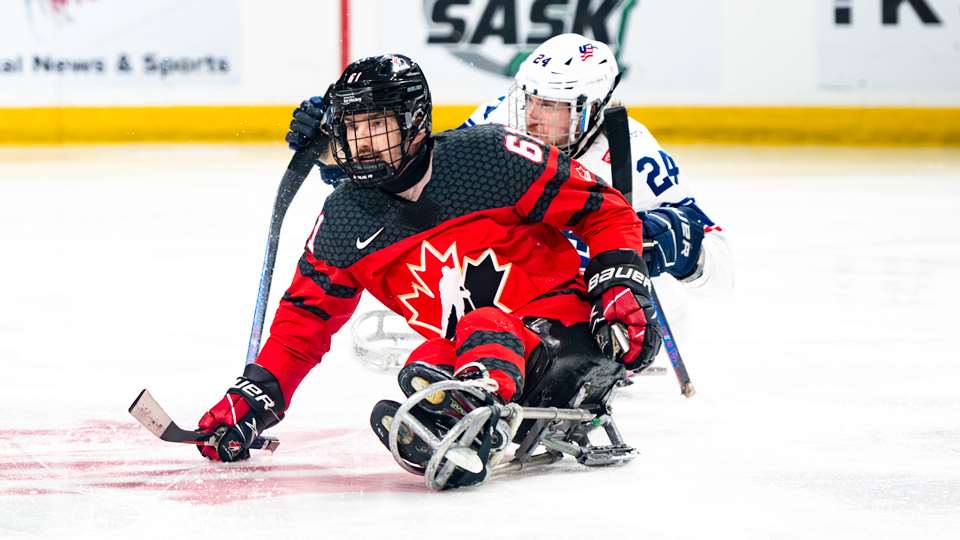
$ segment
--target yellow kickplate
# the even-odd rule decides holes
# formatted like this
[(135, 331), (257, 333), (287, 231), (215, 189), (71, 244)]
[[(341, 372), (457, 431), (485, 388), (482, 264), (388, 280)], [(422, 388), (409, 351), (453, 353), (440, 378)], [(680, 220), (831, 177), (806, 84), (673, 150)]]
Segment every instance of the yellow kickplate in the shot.
[[(427, 396), (425, 400), (434, 405), (439, 405), (445, 398), (445, 391), (439, 391)], [(420, 377), (415, 377), (411, 379), (411, 384), (416, 391), (419, 391), (429, 386), (429, 382)]]
[[(629, 115), (646, 125), (662, 144), (683, 143), (747, 144), (773, 145), (800, 144), (862, 146), (960, 146), (960, 107), (755, 106), (629, 106)], [(125, 107), (113, 106), (0, 108), (0, 144), (126, 143), (145, 142), (176, 143), (255, 143), (271, 142), (281, 146), (296, 102), (285, 105), (187, 106)], [(433, 130), (437, 132), (458, 127), (474, 111), (475, 105), (436, 105), (433, 109)]]
[[(398, 435), (398, 442), (405, 445), (410, 444), (413, 440), (413, 434), (405, 425), (401, 425), (399, 434)], [(384, 416), (381, 420), (381, 424), (389, 431), (392, 426), (393, 417), (389, 416)]]
[[(646, 126), (661, 144), (720, 144), (878, 146), (960, 146), (960, 107), (839, 106), (706, 106), (698, 105), (628, 106), (629, 115)], [(458, 127), (473, 110), (472, 106), (441, 105), (434, 107), (433, 125), (436, 131)]]

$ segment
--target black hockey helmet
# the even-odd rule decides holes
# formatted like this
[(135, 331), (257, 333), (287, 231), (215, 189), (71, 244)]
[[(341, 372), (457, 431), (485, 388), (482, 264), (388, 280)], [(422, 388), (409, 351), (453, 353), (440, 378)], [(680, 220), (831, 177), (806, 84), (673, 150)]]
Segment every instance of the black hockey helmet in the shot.
[[(352, 181), (363, 187), (380, 187), (395, 192), (403, 191), (418, 181), (429, 161), (429, 136), (431, 128), (431, 98), (426, 79), (419, 65), (405, 56), (396, 53), (360, 59), (350, 64), (331, 88), (330, 104), (325, 117), (325, 128), (331, 136), (331, 153)], [(412, 148), (413, 142), (421, 132), (426, 136), (417, 148)]]

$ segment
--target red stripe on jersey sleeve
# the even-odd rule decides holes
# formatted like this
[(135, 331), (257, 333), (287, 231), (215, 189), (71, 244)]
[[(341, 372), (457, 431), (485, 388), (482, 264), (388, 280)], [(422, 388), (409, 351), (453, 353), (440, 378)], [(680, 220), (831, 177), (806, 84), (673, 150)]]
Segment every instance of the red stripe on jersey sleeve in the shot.
[(534, 183), (530, 186), (526, 192), (517, 202), (515, 206), (522, 217), (527, 217), (532, 211), (537, 202), (543, 194), (546, 184), (552, 180), (556, 175), (558, 169), (559, 151), (556, 147), (550, 146), (548, 151), (547, 164), (544, 170)]
[[(586, 242), (592, 255), (616, 249), (634, 249), (639, 255), (643, 250), (642, 223), (629, 203), (619, 191), (604, 185), (599, 192), (602, 196), (602, 203), (598, 209), (585, 215), (571, 230)], [(568, 182), (570, 189), (582, 188), (583, 184), (594, 184), (588, 181)], [(575, 161), (571, 161), (571, 167), (581, 166)]]
[[(566, 181), (559, 185), (556, 192), (540, 219), (544, 222), (560, 229), (570, 230), (586, 242), (592, 254), (617, 249), (632, 249), (642, 253), (642, 223), (629, 203), (619, 191), (599, 183), (594, 175), (578, 162), (561, 155), (556, 148), (551, 147), (551, 161), (544, 173), (515, 206), (522, 216), (528, 217), (544, 192), (544, 188), (557, 174), (559, 168), (569, 168)], [(578, 219), (571, 219), (575, 214)]]
[(291, 284), (280, 303), (270, 329), (270, 335), (256, 361), (277, 378), (288, 408), (293, 394), (302, 380), (330, 348), (331, 337), (347, 322), (355, 310), (361, 296), (361, 289), (348, 271), (331, 266), (315, 258), (309, 251), (305, 251), (304, 256)]

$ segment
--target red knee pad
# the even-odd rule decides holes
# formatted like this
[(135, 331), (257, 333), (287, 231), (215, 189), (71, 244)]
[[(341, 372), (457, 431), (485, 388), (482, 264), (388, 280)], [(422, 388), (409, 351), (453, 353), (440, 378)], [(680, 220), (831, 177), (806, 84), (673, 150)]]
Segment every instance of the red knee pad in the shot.
[(506, 401), (510, 401), (513, 397), (522, 391), (526, 356), (525, 333), (529, 332), (519, 319), (495, 308), (485, 307), (469, 313), (458, 322), (455, 341), (456, 351), (456, 375), (461, 376), (469, 376), (470, 371), (477, 370), (480, 375), (487, 375), (498, 383), (500, 396)]
[(409, 364), (413, 362), (422, 362), (447, 368), (453, 370), (456, 358), (456, 350), (453, 342), (449, 340), (441, 338), (434, 338), (424, 342), (414, 349), (410, 354), (405, 364)]

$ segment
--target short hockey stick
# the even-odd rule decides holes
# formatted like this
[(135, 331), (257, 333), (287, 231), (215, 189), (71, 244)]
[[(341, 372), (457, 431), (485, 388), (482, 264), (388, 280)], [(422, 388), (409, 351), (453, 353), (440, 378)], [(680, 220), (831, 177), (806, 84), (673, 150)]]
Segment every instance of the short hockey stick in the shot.
[(623, 106), (608, 107), (604, 113), (604, 129), (608, 138), (612, 181), (613, 187), (621, 192), (631, 202), (632, 180), (632, 162), (628, 118), (626, 110)]
[(281, 180), (275, 200), (260, 278), (253, 321), (248, 342), (246, 357), (246, 364), (254, 363), (259, 352), (266, 312), (277, 254), (281, 229), (284, 217), (296, 194), (316, 162), (326, 141), (325, 137), (320, 137), (321, 141), (310, 147), (301, 149), (294, 153)]
[(681, 388), (681, 394), (688, 398), (695, 394), (695, 390), (693, 386), (667, 320), (665, 316), (659, 299), (655, 289), (651, 282), (651, 289), (654, 301), (654, 305), (659, 321), (663, 336), (663, 343), (666, 349), (674, 371), (676, 375)]
[[(625, 108), (621, 106), (607, 108), (605, 112), (604, 128), (609, 142), (612, 181), (615, 189), (621, 191), (627, 200), (631, 202), (632, 180), (632, 173), (631, 168), (632, 160), (630, 144), (628, 118)], [(693, 396), (695, 391), (659, 300), (651, 282), (654, 305), (659, 321), (663, 336), (663, 343), (667, 351), (671, 364), (680, 384), (682, 396), (689, 397)]]
[[(667, 351), (672, 367), (680, 385), (682, 395), (689, 398), (695, 394), (695, 390), (692, 384), (666, 318), (663, 311), (654, 286), (651, 281), (651, 288), (653, 304), (662, 334), (662, 341)], [(618, 346), (626, 351), (629, 341), (623, 328), (616, 324), (613, 328), (615, 338), (620, 345)], [(654, 246), (656, 242), (643, 244), (645, 248)], [(653, 368), (652, 365), (640, 373), (645, 374)]]
[[(290, 161), (282, 177), (275, 200), (261, 274), (253, 321), (248, 344), (246, 363), (253, 363), (258, 355), (274, 268), (279, 244), (279, 239), (283, 220), (292, 201), (319, 157), (326, 141), (322, 136), (319, 141), (310, 147), (296, 151)], [(127, 410), (141, 423), (163, 441), (199, 445), (216, 446), (217, 440), (216, 434), (209, 432), (182, 430), (163, 410), (148, 391), (144, 388)], [(280, 442), (276, 438), (259, 436), (255, 439), (250, 448), (274, 451)]]
[[(196, 445), (217, 446), (219, 437), (214, 432), (194, 431), (187, 431), (179, 427), (159, 405), (147, 389), (143, 389), (131, 405), (128, 410), (141, 424), (163, 441)], [(257, 436), (250, 448), (273, 452), (279, 445), (278, 439), (271, 437)]]

